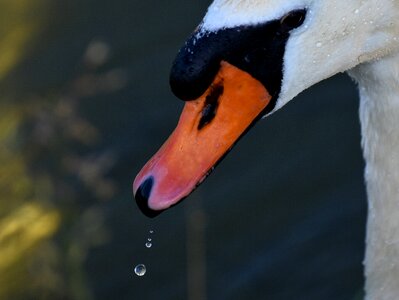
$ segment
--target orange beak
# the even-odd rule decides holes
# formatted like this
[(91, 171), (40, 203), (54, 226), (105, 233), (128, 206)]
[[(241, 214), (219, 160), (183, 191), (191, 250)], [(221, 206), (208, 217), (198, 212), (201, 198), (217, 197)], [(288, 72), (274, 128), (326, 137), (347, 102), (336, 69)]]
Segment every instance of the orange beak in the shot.
[(152, 217), (164, 210), (176, 204), (187, 196), (207, 177), (214, 167), (234, 145), (250, 126), (260, 117), (272, 98), (264, 86), (257, 80), (247, 73), (228, 63), (223, 61), (213, 82), (203, 95), (197, 99), (186, 103), (177, 126), (172, 134), (160, 149), (143, 168), (137, 176), (133, 185), (133, 189), (138, 205), (146, 215)]

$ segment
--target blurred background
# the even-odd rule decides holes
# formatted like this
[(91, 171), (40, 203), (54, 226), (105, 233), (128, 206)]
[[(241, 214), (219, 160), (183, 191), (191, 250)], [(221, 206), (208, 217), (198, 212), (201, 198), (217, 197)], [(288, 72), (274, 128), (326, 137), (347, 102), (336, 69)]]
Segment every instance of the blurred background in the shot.
[[(0, 299), (352, 299), (361, 294), (363, 284), (362, 265), (364, 247), (366, 206), (356, 88), (346, 75), (340, 75), (319, 84), (302, 94), (284, 108), (253, 128), (202, 186), (182, 204), (151, 220), (141, 214), (133, 201), (131, 187), (135, 175), (173, 130), (183, 104), (170, 93), (168, 83), (169, 67), (179, 48), (204, 15), (210, 0), (172, 0), (168, 1), (104, 0), (0, 0)], [(135, 275), (134, 266), (144, 263), (148, 271), (141, 277)], [(144, 245), (151, 238), (152, 248)]]

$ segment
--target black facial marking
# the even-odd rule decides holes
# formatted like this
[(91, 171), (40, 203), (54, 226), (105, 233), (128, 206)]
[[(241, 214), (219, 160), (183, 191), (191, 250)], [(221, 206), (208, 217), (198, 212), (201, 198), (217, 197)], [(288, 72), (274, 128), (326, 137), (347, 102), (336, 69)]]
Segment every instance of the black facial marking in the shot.
[(202, 111), (202, 116), (199, 122), (198, 126), (198, 130), (202, 130), (201, 129), (212, 121), (216, 115), (216, 113), (219, 103), (219, 99), (223, 93), (224, 92), (224, 88), (222, 84), (217, 84), (219, 85), (212, 86), (209, 93), (206, 97), (203, 110)]
[(286, 46), (291, 30), (300, 26), (305, 21), (306, 9), (292, 11), (279, 20), (270, 21), (264, 24), (251, 26), (241, 26), (222, 29), (215, 32), (199, 31), (194, 33), (180, 50), (172, 66), (170, 77), (170, 83), (173, 93), (179, 98), (186, 101), (195, 99), (202, 95), (211, 84), (220, 67), (220, 61), (226, 61), (246, 72), (261, 82), (271, 95), (272, 99), (263, 114), (270, 112), (274, 107), (281, 89), (283, 70), (283, 60)]

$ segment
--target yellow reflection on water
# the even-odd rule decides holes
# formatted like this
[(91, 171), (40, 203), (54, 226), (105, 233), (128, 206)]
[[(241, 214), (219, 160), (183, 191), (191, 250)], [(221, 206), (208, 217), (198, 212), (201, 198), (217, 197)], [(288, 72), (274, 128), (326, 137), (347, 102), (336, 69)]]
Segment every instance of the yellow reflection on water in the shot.
[[(27, 108), (4, 98), (4, 92), (0, 96), (0, 299), (17, 299), (29, 294), (35, 289), (32, 278), (35, 278), (29, 272), (28, 267), (35, 253), (35, 249), (55, 234), (61, 224), (61, 214), (55, 209), (47, 207), (45, 199), (37, 199), (35, 191), (41, 183), (28, 172), (27, 159), (20, 148), (18, 133), (24, 119), (24, 112)], [(30, 45), (40, 33), (49, 2), (45, 0), (1, 0), (0, 5), (0, 81), (21, 62), (31, 49)]]
[(46, 0), (2, 0), (0, 4), (0, 80), (20, 61), (27, 52), (28, 48), (27, 46), (28, 42), (32, 40), (40, 30), (46, 6)]
[[(100, 67), (106, 63), (111, 53), (109, 44), (94, 38), (76, 63), (79, 69), (69, 81), (40, 92), (24, 89), (15, 93), (10, 86), (19, 86), (14, 82), (7, 88), (6, 84), (19, 76), (8, 76), (14, 71), (19, 72), (27, 66), (23, 62), (30, 56), (35, 57), (37, 49), (46, 48), (45, 29), (52, 25), (48, 19), (57, 1), (45, 0), (0, 0), (0, 112), (0, 299), (91, 299), (91, 288), (86, 278), (85, 261), (90, 249), (106, 242), (108, 235), (100, 202), (112, 198), (117, 186), (105, 175), (114, 163), (113, 152), (106, 149), (100, 152), (94, 147), (101, 137), (101, 132), (79, 112), (79, 101), (85, 97), (115, 92), (124, 87), (127, 81), (127, 76), (123, 69), (101, 71)], [(88, 193), (92, 197), (89, 202), (86, 198)], [(81, 147), (87, 150), (80, 154)]]
[(23, 205), (1, 220), (0, 221), (0, 272), (4, 271), (4, 270), (16, 262), (37, 243), (53, 234), (57, 229), (60, 223), (60, 216), (58, 212), (54, 210), (48, 210), (34, 203), (29, 203)]

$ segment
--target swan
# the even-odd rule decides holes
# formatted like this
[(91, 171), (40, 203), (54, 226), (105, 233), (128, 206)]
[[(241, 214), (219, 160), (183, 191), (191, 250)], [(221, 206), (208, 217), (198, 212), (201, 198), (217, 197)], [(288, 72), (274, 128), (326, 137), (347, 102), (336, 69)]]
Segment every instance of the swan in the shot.
[(139, 172), (133, 184), (133, 190), (138, 206), (148, 217), (153, 217), (184, 199), (206, 178), (216, 165), (255, 122), (275, 112), (301, 92), (318, 82), (341, 72), (346, 72), (357, 82), (360, 98), (360, 116), (363, 154), (366, 162), (364, 175), (367, 187), (368, 203), (368, 214), (365, 261), (366, 299), (399, 299), (399, 0), (213, 0), (203, 20), (179, 51), (171, 69), (170, 84), (175, 95), (186, 102), (176, 129), (160, 149)]

